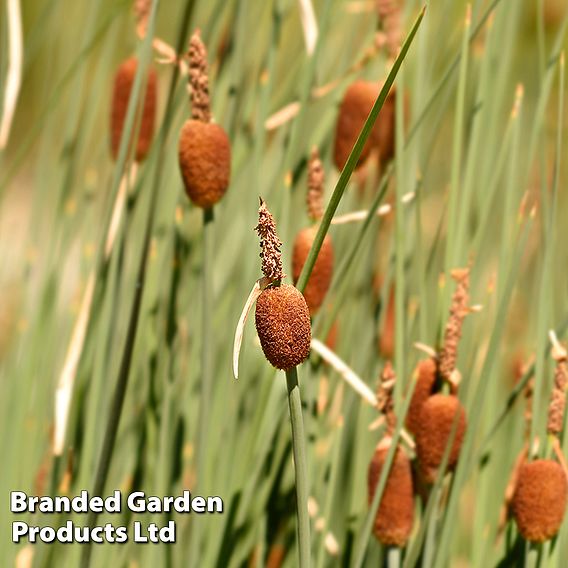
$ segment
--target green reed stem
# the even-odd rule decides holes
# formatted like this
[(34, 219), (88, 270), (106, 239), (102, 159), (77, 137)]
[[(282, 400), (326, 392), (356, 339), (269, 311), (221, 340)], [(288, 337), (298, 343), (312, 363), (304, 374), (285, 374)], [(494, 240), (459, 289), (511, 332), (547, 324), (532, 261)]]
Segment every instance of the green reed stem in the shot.
[[(160, 149), (160, 154), (155, 171), (146, 222), (142, 251), (140, 256), (125, 345), (122, 357), (97, 469), (93, 489), (90, 495), (101, 496), (107, 479), (125, 398), (136, 337), (145, 282), (148, 256), (154, 224), (159, 183), (162, 175), (162, 169), (165, 141), (172, 122), (173, 113), (172, 104), (180, 71), (176, 68), (173, 73), (169, 88), (164, 119), (158, 138), (156, 142)], [(190, 0), (187, 4), (180, 27), (177, 45), (180, 50), (185, 37), (194, 3)], [(90, 565), (92, 550), (92, 543), (88, 542), (83, 547), (80, 563), (81, 568), (86, 568)], [(147, 52), (149, 47), (158, 5), (156, 0), (153, 4), (145, 47)], [(96, 523), (98, 513), (91, 512), (88, 517), (87, 526), (92, 528)], [(124, 140), (122, 140), (119, 162), (124, 162)]]
[(364, 146), (370, 134), (374, 124), (391, 88), (424, 16), (426, 7), (424, 5), (397, 58), (392, 67), (362, 129), (342, 171), (321, 221), (319, 228), (297, 283), (297, 287), (300, 291), (304, 290), (334, 215), (341, 200), (351, 175), (357, 164)]
[[(212, 286), (211, 279), (212, 275), (211, 270), (213, 231), (214, 212), (213, 207), (203, 210), (203, 255), (201, 275), (202, 285), (201, 366), (200, 402), (197, 429), (196, 465), (197, 471), (197, 483), (202, 492), (206, 478), (207, 437), (211, 406), (212, 384), (212, 347), (213, 335), (211, 329), (212, 312), (211, 295)], [(197, 561), (199, 552), (200, 528), (199, 518), (193, 524), (191, 535), (192, 546), (190, 546), (192, 564)]]
[(286, 376), (292, 435), (292, 440), (295, 470), (295, 478), (297, 505), (297, 528), (299, 555), (299, 568), (306, 568), (310, 566), (310, 528), (308, 510), (308, 476), (306, 455), (304, 425), (303, 421), (301, 399), (296, 367), (286, 372)]

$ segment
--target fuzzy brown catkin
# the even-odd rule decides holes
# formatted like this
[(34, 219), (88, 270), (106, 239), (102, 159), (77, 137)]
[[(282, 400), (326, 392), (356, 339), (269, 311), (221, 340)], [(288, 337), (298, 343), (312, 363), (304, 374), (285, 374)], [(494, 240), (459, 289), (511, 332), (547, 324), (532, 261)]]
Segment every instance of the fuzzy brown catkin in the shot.
[(282, 370), (288, 370), (302, 363), (309, 356), (311, 337), (311, 325), (308, 307), (302, 294), (293, 286), (287, 285), (265, 288), (256, 301), (255, 322), (262, 349), (269, 362), (275, 367)]
[(306, 203), (309, 217), (313, 220), (316, 221), (322, 218), (324, 210), (323, 207), (323, 202), (325, 175), (322, 163), (317, 148), (314, 148), (311, 153), (308, 168), (308, 190), (306, 198)]
[[(373, 534), (384, 545), (404, 547), (411, 533), (414, 519), (414, 505), (412, 472), (409, 458), (403, 448), (399, 446), (396, 450), (378, 510), (373, 525)], [(376, 488), (389, 451), (388, 445), (379, 444), (374, 454), (368, 469), (368, 495), (369, 503), (372, 503)]]
[(201, 39), (199, 30), (196, 30), (190, 40), (188, 55), (189, 61), (189, 79), (191, 88), (192, 118), (199, 121), (207, 123), (211, 120), (209, 89), (207, 57), (207, 52), (204, 44)]
[(260, 206), (258, 212), (258, 223), (255, 229), (260, 238), (260, 244), (261, 250), (260, 254), (261, 262), (261, 269), (264, 276), (272, 281), (278, 281), (285, 277), (282, 264), (281, 251), (282, 244), (276, 232), (276, 225), (273, 217), (266, 205), (267, 204), (260, 198)]
[[(115, 74), (112, 99), (111, 114), (111, 152), (113, 159), (117, 159), (126, 118), (128, 107), (138, 65), (137, 57), (131, 57), (122, 63)], [(134, 154), (137, 162), (143, 161), (148, 154), (153, 138), (157, 99), (157, 78), (156, 71), (149, 66), (145, 91), (140, 104), (140, 123), (138, 129), (138, 136), (137, 141), (131, 140), (131, 145), (135, 145)]]
[(211, 207), (221, 200), (228, 188), (230, 182), (231, 166), (231, 148), (229, 139), (226, 133), (220, 125), (193, 119), (189, 119), (185, 122), (180, 133), (178, 148), (179, 165), (183, 180), (186, 193), (194, 204), (204, 209)]
[(563, 426), (565, 408), (566, 388), (568, 384), (568, 366), (565, 358), (557, 361), (555, 369), (554, 384), (549, 407), (547, 429), (548, 433), (557, 436), (562, 432)]
[(568, 487), (566, 474), (561, 465), (551, 460), (542, 459), (521, 465), (519, 472), (515, 492), (513, 496), (512, 505), (513, 514), (521, 535), (527, 540), (534, 542), (543, 542), (555, 536), (560, 528), (565, 514), (568, 495)]
[[(325, 237), (309, 278), (303, 292), (310, 310), (312, 316), (317, 313), (323, 302), (330, 286), (333, 274), (334, 262), (334, 249), (331, 237), (328, 233)], [(292, 257), (292, 273), (295, 285), (298, 281), (316, 236), (318, 229), (317, 225), (303, 229), (299, 232), (294, 242)]]
[(402, 40), (402, 28), (401, 24), (403, 4), (403, 0), (376, 0), (377, 11), (382, 24), (382, 28), (385, 35), (385, 41), (387, 49), (391, 58), (396, 58), (400, 48)]
[(441, 376), (450, 381), (452, 374), (456, 368), (459, 342), (461, 338), (463, 322), (468, 312), (469, 302), (469, 269), (454, 269), (451, 274), (457, 285), (456, 289), (452, 297), (452, 301), (450, 309), (450, 315), (447, 322), (444, 335), (444, 344), (440, 356), (439, 368)]
[(419, 362), (415, 371), (416, 379), (416, 385), (414, 389), (405, 422), (407, 428), (412, 434), (416, 435), (420, 428), (420, 413), (423, 405), (434, 393), (437, 376), (437, 365), (434, 359), (430, 358)]
[(427, 399), (420, 410), (419, 426), (416, 435), (416, 450), (420, 468), (425, 480), (432, 484), (435, 480), (454, 427), (454, 421), (458, 420), (447, 464), (447, 470), (453, 470), (457, 463), (466, 429), (466, 412), (456, 396), (452, 395), (435, 394)]

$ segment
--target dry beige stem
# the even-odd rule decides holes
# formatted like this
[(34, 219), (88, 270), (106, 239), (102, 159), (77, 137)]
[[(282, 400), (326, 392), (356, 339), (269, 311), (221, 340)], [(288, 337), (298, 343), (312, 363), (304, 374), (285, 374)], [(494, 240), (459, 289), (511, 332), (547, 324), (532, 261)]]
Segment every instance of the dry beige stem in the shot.
[(6, 4), (7, 20), (7, 26), (9, 35), (8, 44), (8, 69), (6, 78), (2, 114), (0, 118), (0, 149), (2, 149), (7, 145), (12, 123), (16, 108), (22, 80), (23, 54), (23, 43), (22, 24), (20, 0), (7, 0)]
[(238, 379), (238, 371), (239, 357), (244, 333), (244, 329), (250, 310), (262, 292), (269, 282), (266, 278), (262, 278), (256, 281), (250, 293), (244, 306), (240, 317), (237, 326), (234, 339), (233, 358), (233, 374), (235, 379)]
[(312, 56), (317, 42), (318, 34), (318, 27), (313, 6), (311, 0), (299, 0), (300, 16), (301, 21), (304, 34), (304, 38), (306, 47), (307, 56)]
[(554, 385), (549, 406), (547, 428), (548, 433), (555, 436), (559, 436), (563, 427), (564, 414), (566, 401), (566, 389), (568, 385), (568, 375), (567, 354), (566, 350), (559, 342), (553, 331), (550, 334), (553, 345), (552, 356), (556, 363), (554, 379)]
[(311, 339), (311, 348), (327, 363), (366, 401), (373, 406), (377, 407), (377, 399), (374, 393), (352, 369), (341, 359), (322, 342), (315, 338)]
[(281, 280), (285, 277), (283, 270), (281, 254), (281, 249), (282, 243), (278, 237), (276, 231), (276, 225), (273, 217), (267, 207), (265, 202), (260, 197), (260, 205), (258, 213), (259, 217), (258, 225), (254, 227), (260, 238), (261, 251), (260, 256), (262, 260), (262, 272), (265, 277), (273, 282)]
[(318, 150), (315, 146), (311, 152), (308, 168), (308, 190), (306, 200), (308, 215), (312, 220), (316, 221), (322, 218), (324, 210), (323, 205), (325, 174)]
[(16, 556), (15, 563), (15, 568), (32, 568), (35, 549), (33, 544), (28, 544), (19, 550)]
[(189, 63), (189, 80), (191, 88), (192, 118), (206, 123), (210, 122), (211, 118), (208, 77), (207, 52), (204, 43), (202, 42), (199, 29), (197, 29), (192, 36), (190, 40), (188, 55)]
[(456, 366), (459, 342), (461, 338), (463, 322), (466, 316), (469, 312), (469, 268), (456, 269), (451, 272), (451, 276), (455, 281), (457, 286), (452, 298), (449, 318), (445, 328), (444, 343), (440, 356), (440, 363), (439, 368), (441, 376), (451, 384), (455, 383), (456, 375)]

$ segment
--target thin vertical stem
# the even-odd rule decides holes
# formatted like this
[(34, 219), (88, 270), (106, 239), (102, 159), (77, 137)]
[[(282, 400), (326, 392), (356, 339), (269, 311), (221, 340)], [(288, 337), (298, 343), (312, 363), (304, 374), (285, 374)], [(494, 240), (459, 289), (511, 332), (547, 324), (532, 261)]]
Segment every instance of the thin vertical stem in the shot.
[[(211, 360), (213, 335), (211, 329), (212, 308), (211, 303), (211, 261), (213, 252), (212, 245), (212, 235), (214, 216), (213, 207), (203, 210), (203, 255), (201, 277), (202, 275), (202, 315), (201, 336), (202, 340), (201, 355), (201, 377), (199, 414), (197, 428), (196, 466), (197, 470), (197, 483), (202, 493), (206, 479), (206, 456), (208, 425), (211, 405), (212, 381), (212, 369)], [(199, 551), (200, 527), (199, 519), (195, 519), (192, 527), (191, 566), (197, 561), (197, 555)]]
[(305, 446), (305, 437), (301, 403), (301, 398), (296, 367), (286, 372), (286, 376), (292, 435), (292, 440), (295, 470), (295, 478), (297, 505), (297, 517), (298, 523), (297, 527), (300, 568), (310, 567), (310, 528), (307, 502), (308, 498), (308, 477)]
[(213, 253), (212, 238), (214, 215), (213, 208), (203, 210), (203, 250), (202, 277), (202, 334), (200, 406), (200, 411), (198, 427), (197, 456), (198, 483), (202, 486), (205, 479), (205, 460), (207, 441), (207, 428), (211, 399), (212, 361), (211, 357), (213, 336), (211, 332), (212, 307), (211, 302), (211, 292), (212, 288), (211, 277), (211, 261)]
[(401, 555), (401, 551), (399, 547), (389, 547), (387, 554), (387, 564), (388, 568), (399, 568), (400, 566)]

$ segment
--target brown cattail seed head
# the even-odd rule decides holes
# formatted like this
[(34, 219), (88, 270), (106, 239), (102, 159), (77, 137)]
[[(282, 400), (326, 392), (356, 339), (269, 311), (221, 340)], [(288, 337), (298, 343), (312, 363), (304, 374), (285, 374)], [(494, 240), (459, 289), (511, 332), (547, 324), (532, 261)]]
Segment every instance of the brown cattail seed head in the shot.
[[(334, 261), (334, 251), (331, 236), (327, 234), (323, 242), (311, 274), (304, 291), (304, 295), (310, 311), (310, 315), (314, 315), (318, 311), (323, 302), (332, 280)], [(304, 229), (299, 232), (294, 243), (292, 259), (292, 269), (294, 284), (298, 281), (303, 267), (306, 261), (318, 230), (318, 226), (312, 226)]]
[(151, 0), (134, 0), (134, 10), (136, 18), (136, 28), (137, 34), (140, 38), (144, 38), (146, 36), (147, 26), (152, 4)]
[(187, 195), (194, 204), (202, 208), (209, 208), (218, 202), (226, 192), (230, 181), (231, 159), (230, 142), (226, 133), (220, 126), (211, 122), (206, 49), (197, 30), (191, 37), (188, 54), (189, 62), (189, 79), (191, 88), (192, 118), (185, 123), (181, 130), (179, 144), (179, 163)]
[[(390, 91), (377, 118), (371, 134), (372, 140), (372, 144), (378, 148), (379, 159), (381, 164), (385, 164), (394, 158), (396, 142), (396, 103), (397, 91), (394, 85)], [(407, 117), (409, 113), (408, 97), (404, 95), (404, 116)]]
[(563, 428), (564, 416), (566, 401), (566, 389), (568, 385), (568, 368), (566, 352), (561, 346), (556, 357), (556, 363), (554, 379), (554, 385), (548, 411), (548, 417), (547, 430), (549, 434), (559, 436)]
[[(378, 84), (366, 81), (357, 81), (348, 87), (340, 106), (336, 130), (334, 150), (334, 161), (337, 168), (342, 170), (357, 139), (380, 91)], [(358, 167), (364, 163), (370, 153), (373, 141), (369, 137), (361, 153), (357, 166)]]
[(323, 203), (325, 176), (323, 166), (317, 148), (313, 148), (308, 165), (308, 189), (306, 203), (309, 217), (315, 221), (320, 220), (323, 215)]
[(302, 363), (309, 356), (311, 337), (311, 325), (308, 307), (303, 296), (294, 286), (288, 285), (279, 286), (266, 288), (257, 299), (255, 317), (257, 331), (263, 352), (270, 363), (278, 369), (288, 370)]
[(186, 193), (193, 203), (199, 207), (204, 208), (210, 208), (221, 199), (229, 186), (231, 165), (231, 153), (230, 142), (227, 135), (221, 126), (213, 123), (207, 123), (193, 119), (186, 121), (180, 133), (179, 146), (179, 163), (184, 183)]
[(419, 422), (419, 426), (416, 436), (416, 450), (419, 463), (425, 480), (429, 483), (434, 482), (453, 428), (455, 418), (457, 415), (457, 424), (455, 428), (455, 434), (448, 461), (448, 470), (453, 470), (457, 463), (466, 428), (466, 412), (456, 396), (450, 395), (435, 394), (427, 399), (422, 406)]
[(209, 91), (207, 57), (207, 52), (204, 44), (201, 39), (199, 30), (196, 30), (190, 40), (188, 55), (189, 61), (189, 79), (191, 88), (192, 118), (199, 121), (208, 123), (211, 119)]
[(445, 329), (444, 340), (444, 344), (440, 356), (440, 372), (443, 378), (451, 382), (452, 374), (456, 368), (459, 342), (461, 338), (463, 322), (469, 311), (469, 269), (454, 269), (451, 274), (457, 285), (453, 295), (450, 310), (450, 315)]
[[(403, 547), (405, 546), (412, 530), (414, 514), (412, 475), (410, 460), (402, 447), (398, 447), (394, 457), (374, 523), (373, 533), (378, 540), (385, 545)], [(389, 450), (384, 444), (380, 444), (375, 451), (368, 470), (368, 485), (369, 503), (371, 503)]]
[[(122, 63), (115, 74), (112, 102), (111, 117), (111, 152), (113, 159), (117, 159), (131, 92), (136, 73), (138, 62), (135, 57), (131, 57)], [(138, 114), (139, 118), (138, 137), (134, 153), (136, 161), (143, 161), (149, 150), (153, 137), (157, 100), (157, 78), (155, 70), (149, 67), (145, 92), (139, 107), (141, 109)], [(137, 127), (137, 120), (133, 127), (133, 132)]]
[(406, 427), (412, 434), (417, 435), (421, 427), (420, 416), (423, 405), (434, 392), (437, 376), (437, 365), (435, 360), (431, 358), (419, 362), (416, 371), (416, 383), (406, 417)]
[(400, 49), (402, 38), (402, 28), (401, 23), (403, 3), (402, 0), (376, 0), (377, 10), (385, 37), (385, 44), (392, 59), (396, 58)]
[(566, 474), (561, 465), (554, 461), (542, 459), (523, 464), (519, 472), (517, 484), (512, 503), (512, 509), (520, 534), (527, 540), (535, 542), (543, 542), (556, 535), (562, 523), (566, 508), (568, 489)]
[(267, 204), (260, 198), (260, 205), (258, 213), (259, 219), (258, 224), (255, 229), (260, 238), (261, 253), (260, 254), (262, 261), (261, 267), (263, 275), (271, 281), (279, 281), (285, 277), (282, 266), (281, 249), (282, 244), (276, 232), (276, 225), (273, 217), (266, 205)]

